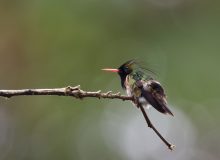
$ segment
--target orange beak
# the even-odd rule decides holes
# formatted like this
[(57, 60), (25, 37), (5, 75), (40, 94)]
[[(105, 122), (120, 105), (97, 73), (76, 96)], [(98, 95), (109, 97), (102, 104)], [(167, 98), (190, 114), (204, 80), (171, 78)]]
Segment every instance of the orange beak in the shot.
[(118, 73), (120, 71), (118, 69), (114, 69), (106, 68), (107, 69), (102, 69), (103, 71), (112, 72)]

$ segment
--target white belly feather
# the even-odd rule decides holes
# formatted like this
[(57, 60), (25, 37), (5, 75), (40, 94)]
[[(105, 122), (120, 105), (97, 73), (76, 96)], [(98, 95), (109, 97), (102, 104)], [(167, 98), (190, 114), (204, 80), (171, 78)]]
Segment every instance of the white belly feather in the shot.
[(150, 105), (149, 104), (144, 97), (139, 97), (138, 99), (139, 103), (140, 103), (145, 107), (148, 109), (150, 108)]

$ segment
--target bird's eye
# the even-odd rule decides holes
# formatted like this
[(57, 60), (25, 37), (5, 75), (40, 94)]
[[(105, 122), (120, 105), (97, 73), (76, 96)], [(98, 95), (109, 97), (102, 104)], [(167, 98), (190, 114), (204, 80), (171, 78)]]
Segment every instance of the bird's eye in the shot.
[(124, 69), (125, 72), (129, 72), (129, 69), (126, 65)]

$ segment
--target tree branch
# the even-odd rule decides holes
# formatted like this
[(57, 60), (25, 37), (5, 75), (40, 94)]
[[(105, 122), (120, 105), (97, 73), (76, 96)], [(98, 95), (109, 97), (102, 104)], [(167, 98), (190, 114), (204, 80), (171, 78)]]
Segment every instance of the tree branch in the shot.
[(120, 92), (116, 93), (112, 93), (112, 91), (109, 91), (105, 93), (103, 93), (100, 91), (92, 92), (88, 91), (84, 91), (80, 89), (80, 86), (77, 86), (73, 87), (69, 86), (67, 87), (62, 88), (44, 89), (30, 89), (12, 90), (0, 90), (0, 97), (4, 97), (9, 98), (16, 96), (24, 96), (43, 95), (50, 95), (65, 96), (69, 96), (81, 99), (87, 97), (95, 97), (101, 99), (99, 98), (117, 99), (125, 100), (129, 100), (133, 101), (133, 97), (125, 96), (126, 95), (121, 95)]
[[(66, 96), (75, 97), (73, 98), (81, 99), (87, 97), (95, 97), (100, 99), (101, 98), (116, 99), (120, 99), (124, 101), (127, 100), (135, 102), (135, 99), (132, 97), (121, 95), (120, 92), (116, 93), (112, 93), (112, 91), (109, 91), (105, 93), (103, 93), (99, 90), (94, 92), (86, 91), (80, 89), (80, 85), (73, 87), (70, 86), (62, 88), (44, 89), (31, 89), (11, 90), (0, 90), (0, 97), (10, 98), (16, 96), (25, 96), (44, 95), (49, 95)], [(138, 105), (138, 108), (140, 108), (145, 119), (148, 125), (148, 127), (152, 128), (154, 131), (168, 147), (171, 150), (173, 150), (174, 145), (171, 144), (167, 141), (165, 139), (153, 125), (147, 115), (144, 109), (141, 105)]]

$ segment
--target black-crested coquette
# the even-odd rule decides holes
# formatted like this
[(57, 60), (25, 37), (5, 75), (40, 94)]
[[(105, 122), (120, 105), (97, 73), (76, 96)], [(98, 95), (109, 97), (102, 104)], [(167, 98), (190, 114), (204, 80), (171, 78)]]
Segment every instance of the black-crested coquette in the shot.
[(121, 65), (118, 69), (113, 69), (107, 68), (102, 70), (112, 72), (117, 72), (119, 75), (121, 79), (121, 84), (122, 88), (126, 90), (128, 96), (133, 96), (135, 100), (135, 102), (134, 100), (136, 106), (142, 105), (144, 107), (149, 105), (153, 106), (156, 110), (162, 113), (172, 115), (173, 117), (173, 114), (169, 108), (168, 107), (165, 92), (161, 84), (156, 80), (154, 80), (149, 72), (151, 72), (150, 70), (143, 67), (137, 62), (134, 60), (130, 60)]

